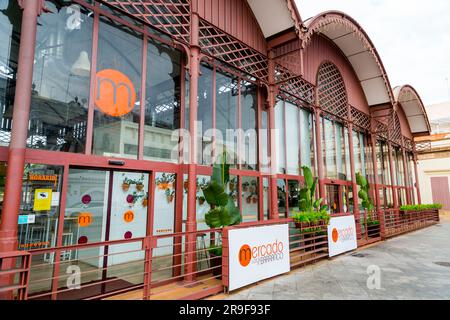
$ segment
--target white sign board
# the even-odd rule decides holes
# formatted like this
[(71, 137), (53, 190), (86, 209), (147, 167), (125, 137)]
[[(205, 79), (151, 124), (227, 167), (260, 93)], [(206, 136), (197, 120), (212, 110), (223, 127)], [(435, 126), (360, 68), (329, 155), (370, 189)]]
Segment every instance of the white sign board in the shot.
[(356, 229), (354, 217), (352, 216), (344, 216), (342, 217), (336, 217), (330, 219), (330, 223), (328, 227), (328, 232), (329, 254), (330, 257), (338, 255), (345, 252), (353, 250), (357, 248)]
[(290, 271), (289, 240), (289, 234), (288, 223), (279, 225), (256, 227), (237, 229), (230, 230), (228, 234), (229, 240), (229, 291), (234, 290), (261, 280), (276, 276)]

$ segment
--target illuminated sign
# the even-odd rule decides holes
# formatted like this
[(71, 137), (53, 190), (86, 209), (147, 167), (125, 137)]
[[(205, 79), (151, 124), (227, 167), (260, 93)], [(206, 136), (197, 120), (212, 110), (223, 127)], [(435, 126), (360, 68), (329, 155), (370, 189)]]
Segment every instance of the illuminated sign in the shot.
[(104, 69), (106, 70), (99, 71), (96, 76), (96, 86), (95, 105), (105, 114), (115, 117), (119, 117), (130, 113), (134, 108), (136, 101), (136, 94), (134, 86), (130, 79), (125, 75), (117, 70), (109, 69)]

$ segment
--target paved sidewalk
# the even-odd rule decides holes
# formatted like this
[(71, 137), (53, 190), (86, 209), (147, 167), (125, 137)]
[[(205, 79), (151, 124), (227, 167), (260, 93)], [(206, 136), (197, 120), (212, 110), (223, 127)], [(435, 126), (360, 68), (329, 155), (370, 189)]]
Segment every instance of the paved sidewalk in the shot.
[[(373, 246), (327, 260), (293, 271), (287, 275), (275, 278), (233, 293), (226, 298), (232, 300), (258, 300), (311, 299), (315, 300), (328, 299), (348, 299), (352, 300), (363, 299), (450, 299), (450, 222), (444, 220), (441, 224), (391, 239)], [(381, 289), (370, 290), (367, 286), (368, 273), (367, 268), (372, 265), (379, 266), (381, 273)], [(438, 265), (434, 262), (448, 262), (448, 267)], [(365, 257), (357, 257), (353, 254), (363, 254)]]

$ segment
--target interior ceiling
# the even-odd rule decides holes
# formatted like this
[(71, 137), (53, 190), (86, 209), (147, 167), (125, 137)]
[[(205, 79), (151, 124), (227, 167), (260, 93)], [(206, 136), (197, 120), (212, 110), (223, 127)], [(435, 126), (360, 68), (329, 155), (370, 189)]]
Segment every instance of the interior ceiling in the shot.
[(253, 12), (256, 18), (265, 37), (267, 38), (278, 33), (290, 28), (294, 26), (294, 22), (292, 19), (291, 13), (288, 8), (285, 0), (247, 0), (247, 1)]
[(381, 68), (379, 66), (370, 48), (366, 47), (365, 42), (356, 35), (354, 30), (343, 24), (338, 22), (334, 22), (318, 29), (319, 33), (323, 34), (335, 43), (345, 55), (350, 62), (360, 82), (366, 96), (369, 106), (377, 105), (390, 102), (390, 98)]
[(414, 90), (408, 87), (395, 87), (394, 90), (394, 97), (396, 101), (400, 104), (407, 118), (412, 134), (426, 133), (430, 134), (430, 128), (428, 118), (424, 107), (420, 99), (420, 98)]

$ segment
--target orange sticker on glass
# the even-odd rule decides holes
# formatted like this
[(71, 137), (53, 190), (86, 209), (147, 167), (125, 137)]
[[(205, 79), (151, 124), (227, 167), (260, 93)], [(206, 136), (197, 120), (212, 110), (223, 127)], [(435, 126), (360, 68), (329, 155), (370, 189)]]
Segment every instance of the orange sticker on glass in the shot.
[(129, 223), (133, 221), (134, 219), (134, 212), (130, 210), (130, 211), (125, 212), (123, 216), (124, 221), (127, 223)]
[(104, 69), (106, 70), (99, 71), (96, 76), (96, 86), (95, 105), (105, 114), (115, 117), (119, 117), (130, 113), (134, 108), (136, 101), (136, 94), (134, 86), (130, 79), (124, 74), (116, 70), (110, 69)]
[(90, 225), (93, 221), (93, 216), (91, 213), (87, 212), (81, 212), (78, 217), (78, 225), (81, 227), (86, 227)]

